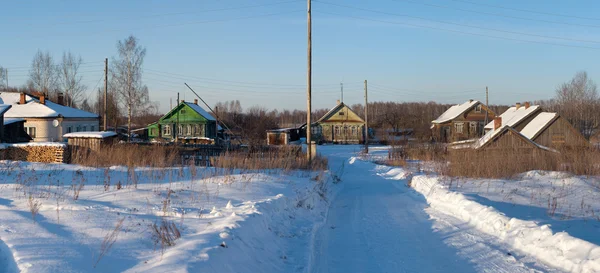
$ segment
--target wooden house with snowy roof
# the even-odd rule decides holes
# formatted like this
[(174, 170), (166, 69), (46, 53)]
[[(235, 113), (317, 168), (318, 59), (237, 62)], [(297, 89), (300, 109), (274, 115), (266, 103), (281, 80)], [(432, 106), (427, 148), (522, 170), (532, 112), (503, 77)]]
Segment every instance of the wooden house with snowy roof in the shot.
[(182, 101), (156, 122), (148, 125), (148, 136), (151, 141), (177, 141), (183, 143), (206, 144), (215, 144), (219, 128), (216, 119), (205, 110), (198, 105), (197, 98), (193, 103)]
[(338, 144), (356, 144), (364, 142), (364, 120), (349, 107), (342, 102), (338, 101), (337, 105), (329, 111), (311, 126), (313, 139), (317, 142), (322, 142)]
[(452, 106), (436, 119), (432, 121), (432, 127), (431, 125), (433, 139), (440, 142), (451, 142), (479, 138), (484, 132), (483, 128), (486, 123), (486, 119), (489, 121), (495, 119), (495, 113), (484, 104), (475, 100), (470, 100), (464, 103)]

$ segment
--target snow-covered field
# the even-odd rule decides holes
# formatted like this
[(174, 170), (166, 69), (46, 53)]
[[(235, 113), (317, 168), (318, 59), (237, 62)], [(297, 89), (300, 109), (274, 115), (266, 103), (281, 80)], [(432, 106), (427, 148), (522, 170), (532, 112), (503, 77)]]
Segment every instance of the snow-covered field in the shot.
[[(207, 168), (138, 169), (133, 171), (120, 167), (97, 169), (65, 164), (43, 164), (0, 161), (0, 272), (287, 272), (302, 272), (308, 262), (310, 238), (315, 225), (323, 221), (330, 191), (325, 192), (314, 179), (316, 175), (302, 172), (286, 174), (276, 171), (267, 172), (235, 171)], [(152, 224), (160, 226), (163, 220), (174, 223), (181, 235), (174, 246), (161, 246), (151, 232)], [(31, 214), (37, 205), (39, 209), (35, 216)], [(327, 173), (322, 179), (328, 181)]]
[[(369, 157), (359, 154), (362, 146), (318, 146), (319, 153), (329, 158), (330, 171), (321, 173), (229, 170), (211, 168), (129, 169), (122, 167), (99, 169), (71, 165), (12, 162), (0, 162), (0, 272), (322, 272), (600, 272), (600, 198), (600, 180), (596, 177), (579, 177), (561, 173), (532, 171), (512, 180), (456, 179), (375, 164), (386, 157), (388, 147), (371, 147)], [(151, 228), (164, 222), (176, 227), (181, 235), (171, 247), (158, 243)], [(417, 169), (428, 166), (423, 162)]]

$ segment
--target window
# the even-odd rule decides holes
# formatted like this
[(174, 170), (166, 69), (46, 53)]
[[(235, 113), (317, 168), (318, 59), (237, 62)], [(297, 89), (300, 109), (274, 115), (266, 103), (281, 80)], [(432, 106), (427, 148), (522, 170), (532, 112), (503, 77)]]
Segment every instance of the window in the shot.
[(27, 133), (29, 134), (31, 138), (36, 138), (36, 127), (27, 127), (26, 130), (27, 128)]
[(81, 131), (81, 127), (79, 124), (76, 128), (76, 132), (80, 132)]
[(348, 126), (343, 126), (343, 135), (347, 135), (348, 131)]
[(339, 126), (335, 126), (335, 130), (334, 128), (335, 135), (340, 135), (340, 127)]
[(71, 133), (72, 131), (72, 127), (70, 126), (68, 127), (67, 128), (67, 133)]
[(470, 125), (469, 123), (470, 128), (469, 129), (471, 134), (476, 134), (477, 132), (477, 130), (478, 122), (470, 122)]
[(477, 113), (481, 113), (482, 109), (482, 105), (480, 104), (476, 106), (475, 111)]
[(192, 125), (187, 125), (186, 128), (186, 135), (191, 135), (192, 133)]
[(83, 127), (83, 131), (86, 132), (87, 130), (87, 126), (84, 125)]
[(176, 135), (179, 136), (183, 135), (183, 125), (179, 125), (177, 128), (177, 130)]
[(339, 112), (339, 115), (342, 116), (344, 115), (344, 112)]
[(95, 131), (95, 126), (93, 125), (91, 126), (90, 127), (90, 131)]
[(169, 125), (164, 125), (163, 128), (163, 135), (171, 135), (171, 126)]
[(455, 132), (458, 133), (463, 133), (463, 123), (455, 123)]
[(357, 134), (357, 130), (356, 126), (354, 126), (350, 129), (352, 130), (352, 135), (356, 135)]
[(154, 135), (152, 136), (156, 135), (156, 128), (151, 128), (150, 133), (150, 135)]

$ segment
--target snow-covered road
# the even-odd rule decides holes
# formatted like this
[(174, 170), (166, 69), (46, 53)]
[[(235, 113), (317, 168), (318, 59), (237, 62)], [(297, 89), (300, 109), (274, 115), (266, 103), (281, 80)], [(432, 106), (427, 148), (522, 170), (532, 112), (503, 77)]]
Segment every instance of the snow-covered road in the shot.
[(402, 180), (388, 180), (382, 174), (382, 167), (369, 162), (352, 159), (352, 153), (334, 152), (328, 154), (326, 148), (324, 152), (328, 157), (333, 170), (338, 170), (344, 163), (342, 180), (344, 187), (330, 205), (327, 221), (315, 236), (309, 272), (484, 272), (514, 272), (553, 271), (525, 257), (519, 257), (508, 250), (500, 242), (495, 242), (490, 237), (461, 225), (462, 221), (447, 215), (430, 211), (424, 197), (406, 186)]

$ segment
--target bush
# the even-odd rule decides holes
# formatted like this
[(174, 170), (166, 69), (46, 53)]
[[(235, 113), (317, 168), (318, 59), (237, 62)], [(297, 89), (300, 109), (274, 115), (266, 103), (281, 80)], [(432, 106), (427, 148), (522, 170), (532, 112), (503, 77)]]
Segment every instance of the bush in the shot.
[(124, 166), (133, 167), (171, 167), (179, 162), (179, 151), (177, 147), (170, 146), (156, 145), (143, 146), (143, 145), (118, 144), (106, 147), (96, 151), (92, 151), (78, 150), (71, 155), (72, 162), (70, 163), (81, 165), (95, 167)]

